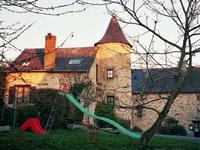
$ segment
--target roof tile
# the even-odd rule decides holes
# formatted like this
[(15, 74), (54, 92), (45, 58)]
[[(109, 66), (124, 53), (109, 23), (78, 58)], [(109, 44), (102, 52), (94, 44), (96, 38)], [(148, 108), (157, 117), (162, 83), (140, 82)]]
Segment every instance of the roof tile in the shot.
[(127, 40), (120, 26), (116, 17), (114, 15), (111, 19), (106, 31), (102, 39), (96, 43), (95, 44), (95, 45), (100, 44), (113, 42), (126, 44), (132, 47), (132, 46)]
[[(158, 68), (156, 69), (150, 69), (147, 71), (148, 70), (138, 69), (133, 69), (132, 72), (132, 93), (139, 93), (143, 91), (143, 92), (148, 93), (156, 93), (169, 92), (172, 88), (174, 79), (177, 74), (177, 69), (175, 68), (170, 68), (164, 69)], [(186, 79), (186, 82), (181, 91), (182, 92), (186, 93), (193, 92), (200, 92), (200, 77), (199, 79), (200, 73), (200, 68), (193, 68), (192, 70)], [(145, 86), (145, 90), (144, 88)]]
[[(52, 69), (52, 71), (88, 71), (90, 68), (93, 62), (97, 52), (98, 48), (99, 47), (94, 46), (93, 47), (89, 47), (71, 48), (60, 48), (56, 49), (56, 64), (55, 68)], [(25, 49), (16, 59), (13, 63), (14, 64), (10, 67), (10, 71), (44, 71), (44, 49)], [(70, 58), (78, 58), (82, 59), (84, 64), (77, 65), (72, 67), (73, 66), (68, 66), (69, 64), (65, 62), (68, 62)]]

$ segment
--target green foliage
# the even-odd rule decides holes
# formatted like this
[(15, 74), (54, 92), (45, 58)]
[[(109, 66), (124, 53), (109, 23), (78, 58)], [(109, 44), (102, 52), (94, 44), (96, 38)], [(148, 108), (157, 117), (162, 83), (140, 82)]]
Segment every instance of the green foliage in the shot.
[(138, 126), (134, 126), (132, 130), (138, 132), (142, 132), (142, 129)]
[(72, 122), (80, 122), (78, 123), (82, 122), (83, 117), (83, 113), (73, 105), (70, 101), (66, 100), (66, 107), (67, 115), (66, 115), (68, 120), (70, 120)]
[(74, 97), (75, 99), (80, 95), (84, 88), (87, 88), (89, 86), (90, 82), (80, 82), (78, 83), (74, 83), (71, 87), (70, 91)]
[(26, 121), (27, 118), (32, 117), (37, 117), (39, 109), (38, 111), (38, 108), (36, 106), (32, 106), (28, 105), (30, 106), (24, 106), (17, 109), (16, 114), (17, 118), (16, 116), (17, 120), (16, 121), (18, 125), (20, 125), (25, 121)]
[(42, 126), (45, 126), (49, 116), (52, 106), (56, 109), (55, 119), (54, 128), (61, 127), (65, 122), (67, 116), (67, 112), (66, 108), (67, 102), (64, 97), (58, 95), (57, 91), (52, 89), (37, 89), (39, 90), (35, 90), (35, 92), (31, 93), (31, 94), (30, 98), (32, 102), (33, 100), (34, 105), (38, 111), (38, 113), (37, 115), (40, 120), (42, 124)]
[(130, 120), (123, 119), (121, 118), (117, 118), (116, 121), (121, 125), (126, 128), (130, 128)]
[(13, 125), (13, 120), (14, 114), (13, 113), (13, 109), (7, 108), (3, 108), (5, 109), (1, 109), (1, 116), (0, 125)]
[[(38, 110), (35, 106), (31, 106), (29, 105), (30, 106), (25, 106), (17, 108), (15, 111), (16, 116), (16, 120), (15, 124), (17, 125), (21, 125), (27, 118), (31, 117), (35, 117), (37, 116)], [(3, 125), (8, 125), (12, 126), (14, 122), (14, 109), (8, 108), (4, 108), (2, 111), (1, 123), (0, 124)]]
[(184, 126), (182, 125), (177, 125), (175, 129), (175, 133), (176, 135), (185, 136), (187, 135), (187, 132)]
[[(83, 130), (55, 130), (48, 134), (44, 136), (34, 134), (30, 132), (25, 132), (22, 137), (17, 130), (12, 130), (14, 131), (3, 133), (2, 131), (0, 134), (0, 149), (5, 150), (14, 150), (12, 149), (21, 150), (41, 150), (45, 149), (52, 150), (105, 150), (138, 150), (137, 145), (137, 140), (133, 139), (130, 141), (127, 136), (122, 134), (116, 135), (111, 134), (103, 132), (99, 132), (98, 140), (96, 144), (92, 144), (88, 142), (87, 137), (87, 133)], [(161, 150), (200, 150), (200, 144), (195, 142), (187, 141), (179, 139), (170, 138), (158, 137), (153, 137), (148, 145), (147, 149), (152, 150), (158, 149)]]
[[(98, 102), (95, 110), (95, 114), (102, 117), (105, 117), (115, 120), (116, 116), (115, 118), (114, 108), (113, 110), (112, 106), (109, 105), (104, 102), (100, 103), (101, 102)], [(113, 127), (113, 126), (103, 121), (99, 120), (97, 120), (97, 125), (100, 127)]]
[(67, 118), (73, 121), (80, 122), (82, 121), (83, 115), (76, 107), (63, 96), (58, 95), (58, 91), (51, 89), (38, 89), (33, 93), (31, 94), (31, 98), (37, 108), (40, 115), (38, 116), (41, 121), (42, 125), (45, 126), (51, 110), (51, 109), (53, 105), (56, 110), (54, 128), (57, 128), (65, 126)]
[(163, 123), (164, 126), (168, 126), (173, 127), (177, 126), (178, 122), (178, 120), (177, 120), (173, 117), (167, 117)]
[(3, 103), (3, 101), (5, 89), (6, 77), (6, 73), (2, 71), (4, 70), (2, 68), (4, 67), (0, 66), (0, 114), (4, 113), (2, 112), (3, 108), (4, 101)]
[(169, 118), (166, 118), (159, 130), (159, 133), (164, 134), (173, 135), (177, 135), (186, 136), (187, 134), (187, 132), (185, 128), (184, 127), (184, 126), (178, 124), (178, 122), (175, 118), (171, 117), (167, 117)]
[[(73, 123), (73, 121), (78, 122), (82, 122), (83, 117), (83, 113), (78, 109), (70, 102), (68, 102), (67, 105), (68, 115), (68, 119), (70, 119)], [(74, 97), (76, 99), (80, 102), (79, 98), (78, 98), (81, 94), (84, 89), (90, 87), (88, 86), (92, 83), (91, 82), (85, 81), (86, 82), (81, 82), (75, 83), (71, 86), (70, 91)]]

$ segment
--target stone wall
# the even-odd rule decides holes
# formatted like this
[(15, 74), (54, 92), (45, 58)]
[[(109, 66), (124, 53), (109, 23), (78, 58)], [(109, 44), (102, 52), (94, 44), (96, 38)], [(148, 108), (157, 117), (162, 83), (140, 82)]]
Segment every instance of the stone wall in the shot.
[[(126, 45), (127, 44), (113, 43), (103, 43), (105, 44), (100, 44), (98, 45), (99, 49), (96, 58), (97, 58), (98, 72), (98, 88), (101, 88), (102, 90), (103, 95), (101, 95), (101, 100), (105, 100), (106, 102), (106, 97), (109, 96), (114, 96), (115, 100), (115, 105), (120, 106), (128, 106), (132, 105), (131, 78), (131, 50), (130, 46)], [(116, 108), (115, 111), (118, 118), (122, 118), (127, 120), (131, 120), (130, 110), (120, 109)], [(108, 79), (107, 76), (107, 69), (113, 69), (114, 71), (114, 78), (112, 79)]]
[[(199, 108), (200, 104), (200, 100), (198, 100), (195, 93), (183, 93), (179, 95), (172, 106), (168, 115), (168, 116), (173, 117), (179, 121), (179, 124), (183, 125), (187, 131), (188, 135), (192, 136), (193, 135), (193, 131), (189, 131), (189, 124), (191, 124), (191, 120), (195, 119), (199, 115), (197, 112), (197, 108)], [(142, 117), (137, 117), (136, 112), (136, 110), (133, 116), (133, 120), (134, 126), (139, 126), (141, 129), (146, 130), (151, 127), (153, 123), (157, 118), (158, 116), (156, 112), (151, 110), (143, 109), (143, 113)], [(160, 111), (165, 103), (165, 100), (161, 100), (163, 101), (159, 101), (151, 103), (146, 106), (151, 107)], [(157, 94), (149, 94), (145, 96), (148, 100), (152, 100), (160, 97), (161, 95)], [(133, 99), (135, 102), (136, 103), (138, 97), (137, 95), (133, 95)], [(163, 96), (164, 96), (164, 94), (162, 95)]]

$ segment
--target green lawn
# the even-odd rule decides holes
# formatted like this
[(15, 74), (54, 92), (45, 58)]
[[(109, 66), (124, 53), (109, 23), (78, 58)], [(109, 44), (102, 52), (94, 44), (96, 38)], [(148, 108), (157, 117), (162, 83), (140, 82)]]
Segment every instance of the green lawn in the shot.
[[(0, 150), (14, 150), (12, 149), (19, 150), (74, 150), (137, 150), (136, 140), (131, 141), (127, 136), (123, 135), (114, 135), (107, 133), (100, 133), (98, 137), (97, 143), (94, 144), (88, 143), (87, 132), (82, 130), (61, 130), (53, 131), (49, 134), (45, 135), (38, 135), (27, 132), (22, 135), (16, 130), (4, 133), (2, 131), (0, 134)], [(193, 143), (164, 138), (153, 138), (149, 145), (149, 149), (166, 148), (161, 150), (170, 150), (174, 149), (179, 150), (200, 150), (200, 144)]]

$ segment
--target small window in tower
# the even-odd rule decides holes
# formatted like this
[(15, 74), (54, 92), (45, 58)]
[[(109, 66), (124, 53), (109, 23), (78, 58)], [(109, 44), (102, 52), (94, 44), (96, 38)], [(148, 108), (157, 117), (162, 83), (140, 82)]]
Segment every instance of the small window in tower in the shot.
[(107, 79), (113, 79), (114, 77), (114, 70), (112, 69), (107, 69)]
[(114, 107), (115, 103), (114, 99), (115, 101), (114, 96), (107, 96), (107, 104), (108, 104), (113, 107)]
[(136, 106), (137, 114), (136, 112), (137, 117), (142, 117), (143, 115), (143, 107), (141, 105), (137, 105), (139, 106)]
[(81, 59), (70, 59), (69, 62), (69, 64), (74, 65), (76, 65), (81, 63)]

